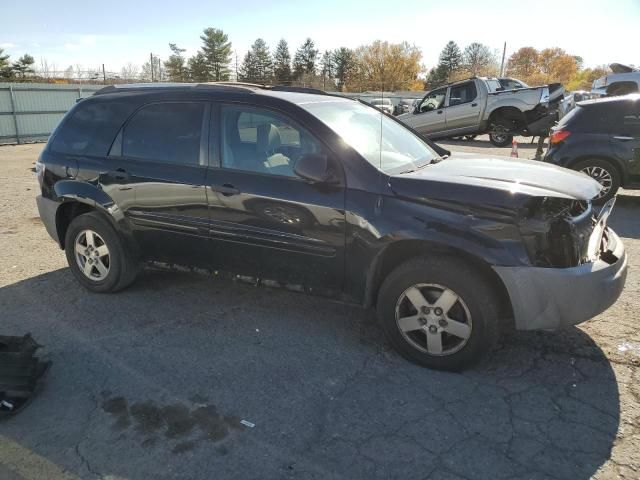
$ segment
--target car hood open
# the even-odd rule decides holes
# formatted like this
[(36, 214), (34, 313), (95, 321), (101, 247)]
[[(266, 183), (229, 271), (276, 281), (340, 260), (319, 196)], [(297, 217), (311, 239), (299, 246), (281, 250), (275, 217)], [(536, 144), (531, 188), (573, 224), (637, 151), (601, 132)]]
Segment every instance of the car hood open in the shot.
[[(427, 166), (413, 172), (392, 176), (389, 181), (391, 188), (401, 193), (410, 194), (422, 189), (424, 195), (431, 197), (430, 190), (441, 196), (443, 191), (447, 191), (446, 197), (465, 196), (465, 192), (455, 187), (468, 187), (468, 193), (477, 192), (479, 198), (472, 200), (481, 200), (485, 198), (501, 199), (500, 203), (508, 202), (508, 197), (524, 197), (545, 196), (581, 200), (590, 200), (598, 194), (601, 188), (599, 183), (584, 174), (538, 161), (455, 152), (452, 156), (438, 163)], [(431, 183), (434, 188), (420, 188), (421, 181)], [(500, 191), (501, 195), (494, 195)], [(445, 185), (449, 187), (440, 188)]]

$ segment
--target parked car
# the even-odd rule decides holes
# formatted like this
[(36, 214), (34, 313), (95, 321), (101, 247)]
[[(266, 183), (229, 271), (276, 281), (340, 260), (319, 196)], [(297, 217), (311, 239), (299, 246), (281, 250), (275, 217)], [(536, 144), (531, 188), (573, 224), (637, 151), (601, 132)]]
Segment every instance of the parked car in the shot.
[(380, 109), (389, 115), (393, 115), (394, 111), (394, 106), (389, 98), (374, 98), (372, 99), (365, 99), (363, 100)]
[(604, 203), (615, 195), (619, 188), (640, 188), (640, 94), (606, 98), (581, 102), (553, 128), (550, 138), (550, 146), (543, 161), (583, 172), (597, 180), (603, 187), (596, 199), (597, 203)]
[(489, 133), (491, 143), (501, 148), (511, 144), (514, 134), (525, 135), (536, 135), (545, 134), (557, 119), (555, 110), (549, 105), (556, 105), (562, 97), (562, 87), (554, 86), (552, 96), (549, 86), (504, 90), (498, 79), (484, 78), (479, 77), (453, 83), (428, 92), (412, 113), (400, 115), (398, 119), (432, 139)]
[(592, 85), (592, 92), (600, 96), (617, 96), (640, 92), (640, 70), (635, 68), (617, 63), (613, 63), (609, 65), (613, 73), (604, 76), (595, 80)]
[(600, 184), (582, 174), (539, 162), (466, 155), (441, 160), (450, 154), (395, 119), (362, 102), (338, 96), (292, 92), (282, 87), (254, 87), (213, 84), (179, 85), (108, 86), (73, 107), (55, 130), (35, 166), (41, 190), (36, 202), (46, 230), (65, 252), (70, 270), (81, 285), (93, 292), (113, 292), (131, 285), (145, 260), (204, 267), (254, 278), (256, 283), (296, 285), (304, 290), (375, 308), (390, 343), (407, 359), (432, 368), (459, 369), (474, 362), (495, 343), (501, 332), (510, 329), (548, 329), (580, 323), (607, 309), (619, 296), (626, 278), (626, 256), (622, 242), (606, 225), (607, 215), (594, 218), (590, 201), (600, 190)]
[(418, 103), (419, 103), (420, 99), (410, 98), (402, 98), (399, 104), (401, 110), (398, 114), (408, 113), (413, 112), (413, 111)]

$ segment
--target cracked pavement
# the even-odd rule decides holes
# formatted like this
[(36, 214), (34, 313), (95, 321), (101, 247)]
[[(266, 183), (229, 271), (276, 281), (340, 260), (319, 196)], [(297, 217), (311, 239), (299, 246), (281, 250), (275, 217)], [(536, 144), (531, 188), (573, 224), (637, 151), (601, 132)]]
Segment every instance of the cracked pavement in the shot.
[[(640, 478), (640, 272), (640, 195), (623, 192), (610, 222), (626, 243), (630, 264), (628, 283), (618, 303), (602, 315), (578, 327), (555, 332), (526, 332), (514, 334), (479, 366), (459, 374), (430, 371), (406, 362), (390, 349), (371, 315), (357, 308), (317, 298), (186, 273), (147, 270), (132, 287), (116, 295), (95, 295), (82, 290), (65, 267), (65, 258), (38, 221), (34, 198), (38, 186), (30, 169), (42, 145), (0, 147), (0, 324), (3, 334), (19, 335), (29, 331), (45, 347), (40, 355), (54, 361), (41, 393), (23, 413), (0, 424), (0, 478), (23, 480), (39, 479), (37, 462), (46, 460), (58, 468), (47, 478), (174, 479), (225, 478), (260, 479), (405, 479), (532, 479)], [(3, 449), (18, 444), (25, 455), (3, 455)]]

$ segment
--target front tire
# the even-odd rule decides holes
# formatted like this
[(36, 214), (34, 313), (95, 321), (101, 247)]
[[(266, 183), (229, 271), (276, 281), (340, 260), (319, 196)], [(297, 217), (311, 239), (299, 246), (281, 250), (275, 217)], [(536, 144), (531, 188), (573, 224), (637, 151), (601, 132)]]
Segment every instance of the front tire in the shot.
[(512, 144), (513, 140), (513, 135), (510, 134), (493, 132), (489, 134), (490, 143), (495, 146), (501, 148), (506, 147)]
[(110, 223), (97, 212), (92, 212), (74, 218), (68, 228), (65, 237), (65, 252), (69, 266), (76, 280), (89, 291), (100, 293), (114, 292), (123, 289), (132, 283), (135, 279), (139, 270), (139, 263), (132, 259), (130, 253), (125, 250), (122, 240)]
[(597, 181), (602, 185), (602, 189), (598, 196), (593, 199), (593, 203), (597, 205), (603, 204), (615, 196), (621, 185), (621, 180), (620, 175), (616, 167), (610, 161), (595, 158), (581, 161), (572, 166), (572, 169), (579, 171), (586, 174)]
[(414, 363), (434, 369), (457, 371), (477, 362), (498, 341), (500, 330), (499, 325), (498, 304), (495, 294), (486, 278), (475, 269), (460, 260), (447, 258), (421, 257), (406, 262), (391, 272), (380, 288), (377, 305), (377, 313), (385, 333), (392, 346), (403, 356)]

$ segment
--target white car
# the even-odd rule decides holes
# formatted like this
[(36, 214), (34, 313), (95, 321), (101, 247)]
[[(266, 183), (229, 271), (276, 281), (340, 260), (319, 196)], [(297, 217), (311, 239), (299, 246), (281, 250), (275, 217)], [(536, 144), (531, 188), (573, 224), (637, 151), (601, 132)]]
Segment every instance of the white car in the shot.
[(370, 100), (364, 100), (372, 105), (382, 110), (389, 115), (393, 115), (394, 110), (394, 106), (389, 98), (374, 98)]

